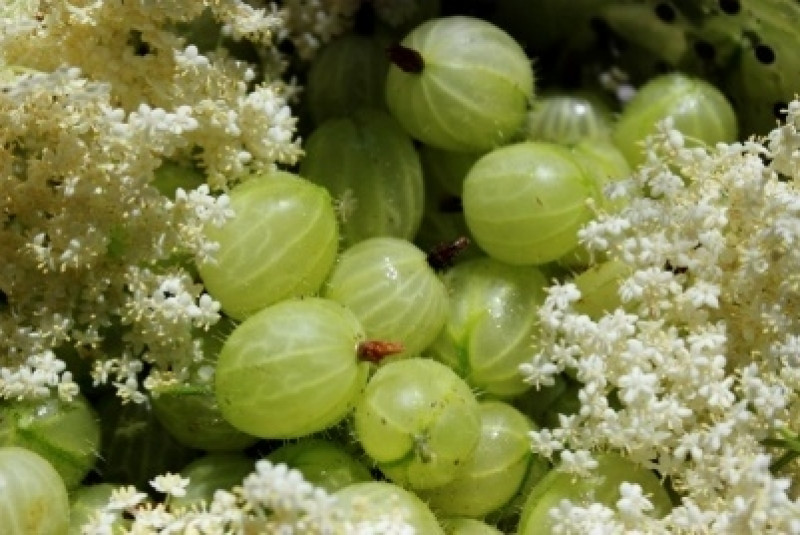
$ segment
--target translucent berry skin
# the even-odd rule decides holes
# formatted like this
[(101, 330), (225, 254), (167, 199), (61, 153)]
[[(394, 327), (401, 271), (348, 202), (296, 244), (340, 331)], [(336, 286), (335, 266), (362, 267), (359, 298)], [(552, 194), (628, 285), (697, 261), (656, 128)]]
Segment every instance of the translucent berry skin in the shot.
[(94, 411), (85, 399), (81, 396), (69, 403), (53, 398), (37, 401), (5, 402), (0, 408), (0, 445), (24, 447), (41, 455), (55, 468), (69, 489), (76, 488), (97, 461), (100, 444), (100, 428), (98, 419)]
[(480, 518), (500, 508), (515, 496), (525, 476), (531, 457), (529, 432), (534, 429), (532, 422), (516, 409), (505, 403), (497, 401), (485, 401), (480, 404), (481, 436), (473, 456), (460, 468), (454, 480), (442, 486), (418, 492), (437, 514), (448, 516), (464, 516)]
[(301, 164), (301, 175), (326, 188), (338, 204), (341, 244), (345, 247), (371, 237), (390, 236), (411, 240), (419, 228), (423, 211), (423, 177), (421, 163), (411, 139), (394, 119), (386, 112), (373, 109), (361, 109), (345, 117), (326, 121), (311, 134), (305, 145), (306, 155)]
[(208, 451), (240, 451), (255, 443), (258, 439), (234, 428), (223, 418), (211, 385), (195, 386), (177, 386), (161, 388), (157, 396), (152, 399), (153, 410), (159, 421), (178, 442), (188, 447)]
[(548, 511), (557, 506), (563, 498), (575, 502), (583, 499), (591, 493), (591, 500), (613, 508), (620, 497), (619, 486), (624, 482), (639, 484), (654, 507), (651, 514), (657, 518), (662, 517), (671, 510), (672, 505), (666, 490), (661, 484), (654, 472), (640, 467), (632, 462), (613, 453), (605, 453), (594, 456), (599, 464), (592, 474), (600, 477), (577, 480), (570, 474), (553, 469), (542, 478), (529, 494), (521, 514), (518, 535), (531, 535), (550, 532), (552, 521)]
[(631, 273), (630, 267), (623, 262), (611, 260), (596, 265), (577, 275), (573, 281), (581, 293), (581, 298), (573, 306), (578, 313), (586, 314), (594, 320), (600, 319), (604, 314), (612, 312), (622, 304), (618, 291), (621, 284)]
[(405, 350), (394, 359), (420, 354), (435, 339), (445, 322), (447, 311), (447, 294), (444, 286), (427, 262), (425, 253), (408, 241), (384, 237), (365, 240), (345, 250), (340, 256), (323, 290), (324, 297), (337, 301), (351, 310), (361, 323), (368, 339), (402, 343)]
[(463, 204), (466, 221), (478, 245), (492, 258), (514, 265), (539, 265), (555, 260), (574, 249), (578, 245), (577, 232), (593, 215), (586, 201), (598, 195), (595, 181), (588, 176), (567, 148), (550, 143), (540, 142), (523, 142), (494, 150), (477, 161), (464, 180)]
[(182, 477), (190, 479), (184, 496), (171, 497), (170, 502), (173, 507), (190, 507), (203, 501), (210, 504), (217, 489), (229, 489), (241, 484), (244, 478), (254, 470), (255, 461), (242, 454), (223, 453), (214, 453), (196, 459), (182, 469), (180, 473)]
[[(102, 483), (91, 485), (84, 485), (70, 492), (70, 510), (68, 535), (83, 535), (82, 527), (91, 521), (94, 516), (105, 509), (108, 504), (113, 491), (118, 487), (109, 483)], [(122, 519), (122, 511), (117, 510), (113, 512), (105, 512), (115, 518), (112, 524), (112, 533), (122, 532), (123, 528), (128, 528), (129, 521)]]
[[(458, 153), (436, 149), (424, 145), (419, 151), (423, 167), (425, 187), (423, 216), (421, 226), (414, 239), (414, 243), (423, 250), (429, 252), (445, 243), (453, 243), (458, 237), (466, 237), (471, 244), (475, 244), (464, 218), (461, 196), (464, 178), (471, 167), (480, 155), (467, 153)], [(475, 245), (470, 245), (459, 253), (455, 260), (459, 262), (472, 257), (483, 256), (482, 251)]]
[(420, 53), (424, 65), (421, 72), (406, 72), (394, 64), (390, 67), (386, 85), (386, 99), (389, 109), (411, 136), (434, 147), (461, 152), (482, 152), (507, 143), (522, 127), (528, 105), (533, 96), (534, 80), (531, 63), (520, 46), (505, 32), (488, 22), (466, 16), (453, 16), (426, 21), (405, 37), (400, 45)]
[(530, 385), (524, 383), (518, 369), (520, 364), (528, 360), (536, 344), (537, 323), (537, 306), (544, 302), (547, 280), (537, 268), (529, 266), (511, 266), (486, 257), (459, 263), (441, 277), (449, 293), (449, 312), (447, 322), (434, 343), (424, 353), (446, 364), (459, 374), (477, 391), (499, 397), (513, 397), (529, 389)]
[(5, 535), (62, 535), (67, 532), (69, 525), (69, 504), (67, 490), (60, 476), (49, 462), (39, 455), (29, 450), (14, 446), (0, 447), (0, 525)]
[(482, 521), (470, 518), (457, 517), (451, 518), (440, 518), (440, 522), (444, 528), (446, 535), (502, 535), (502, 532), (496, 528)]
[(355, 483), (374, 480), (371, 473), (365, 465), (351, 455), (340, 445), (332, 441), (316, 438), (303, 438), (297, 442), (285, 444), (272, 452), (266, 457), (274, 464), (282, 463), (301, 472), (305, 480), (331, 493)]
[(414, 529), (414, 533), (422, 535), (446, 535), (435, 516), (423, 501), (414, 494), (392, 483), (381, 481), (353, 483), (333, 494), (339, 508), (343, 511), (345, 518), (356, 518), (367, 521), (392, 520), (399, 519)]
[(363, 331), (357, 319), (346, 308), (332, 301), (318, 297), (284, 301), (269, 307), (252, 316), (239, 325), (227, 339), (220, 354), (215, 375), (215, 391), (222, 414), (233, 426), (243, 432), (262, 438), (296, 438), (320, 431), (339, 422), (351, 409), (366, 381), (368, 365), (357, 360), (357, 344), (364, 339)]
[(310, 66), (305, 91), (309, 113), (317, 125), (331, 118), (346, 117), (360, 108), (381, 108), (385, 107), (384, 96), (384, 88), (389, 65), (384, 49), (377, 39), (353, 34), (345, 34), (328, 43), (313, 60)]
[(461, 197), (463, 190), (463, 182), (470, 169), (483, 154), (446, 151), (425, 145), (420, 148), (420, 159), (422, 164), (426, 185), (430, 184), (435, 189), (451, 195)]
[(547, 141), (567, 145), (572, 145), (584, 140), (603, 140), (609, 138), (611, 130), (611, 114), (610, 110), (591, 100), (577, 95), (558, 94), (546, 96), (538, 99), (532, 110), (528, 113), (525, 132), (527, 139), (533, 141)]
[(598, 207), (608, 211), (618, 211), (625, 205), (624, 200), (616, 199), (611, 201), (604, 193), (605, 188), (611, 183), (630, 177), (631, 170), (626, 158), (618, 148), (609, 140), (584, 140), (571, 147), (571, 152), (588, 176), (593, 179), (597, 191)]
[(141, 403), (127, 403), (123, 405), (118, 397), (111, 392), (97, 404), (97, 410), (102, 424), (101, 450), (96, 470), (104, 476), (104, 481), (121, 482), (143, 489), (149, 488), (149, 481), (156, 476), (169, 472), (176, 473), (200, 453), (196, 450), (191, 449), (177, 442), (172, 436), (159, 422), (149, 404)]
[(656, 124), (670, 116), (674, 122), (674, 128), (682, 132), (690, 144), (694, 139), (712, 146), (718, 142), (731, 142), (737, 138), (737, 122), (733, 108), (723, 94), (715, 87), (706, 81), (678, 73), (671, 73), (652, 79), (642, 87), (624, 109), (612, 134), (613, 140), (633, 168), (645, 161), (645, 155), (641, 142), (648, 136), (656, 132)]
[(219, 229), (208, 223), (205, 228), (206, 237), (220, 244), (219, 250), (214, 255), (215, 261), (198, 264), (198, 270), (209, 293), (221, 303), (223, 311), (235, 319), (243, 319), (263, 308), (284, 299), (312, 294), (317, 291), (332, 267), (338, 246), (339, 235), (335, 215), (329, 194), (325, 189), (290, 173), (276, 171), (251, 179), (230, 192), (230, 205), (236, 214)]
[(455, 478), (459, 468), (472, 457), (480, 437), (480, 416), (478, 403), (468, 385), (449, 368), (433, 360), (418, 358), (390, 362), (379, 368), (368, 384), (356, 407), (354, 414), (354, 427), (356, 436), (366, 452), (389, 479), (402, 486), (417, 489), (430, 488), (446, 484)]

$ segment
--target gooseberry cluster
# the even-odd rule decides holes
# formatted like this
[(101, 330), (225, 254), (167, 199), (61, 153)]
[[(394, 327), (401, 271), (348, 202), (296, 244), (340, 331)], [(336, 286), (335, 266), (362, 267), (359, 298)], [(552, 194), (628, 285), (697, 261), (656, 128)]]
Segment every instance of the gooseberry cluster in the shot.
[[(127, 404), (89, 389), (75, 401), (5, 402), (0, 408), (0, 521), (12, 533), (76, 533), (102, 513), (115, 485), (144, 487), (159, 474), (180, 471), (189, 487), (170, 496), (170, 511), (204, 508), (219, 490), (242, 484), (257, 457), (298, 469), (307, 481), (331, 494), (342, 509), (377, 519), (400, 511), (401, 520), (417, 534), (550, 533), (551, 510), (565, 500), (591, 499), (614, 507), (635, 484), (648, 496), (651, 516), (665, 516), (678, 498), (660, 475), (612, 451), (597, 454), (592, 477), (577, 481), (531, 451), (529, 433), (580, 409), (577, 378), (565, 373), (549, 388), (534, 390), (519, 371), (537, 349), (539, 309), (553, 280), (573, 280), (582, 293), (576, 309), (594, 319), (620, 304), (618, 286), (628, 268), (582, 247), (578, 232), (599, 212), (618, 212), (623, 202), (605, 194), (647, 159), (642, 144), (665, 119), (682, 132), (688, 146), (714, 146), (764, 124), (763, 102), (787, 101), (791, 76), (753, 87), (754, 74), (793, 60), (782, 35), (796, 33), (782, 18), (796, 8), (778, 0), (764, 1), (762, 8), (739, 2), (507, 1), (484, 13), (474, 5), (430, 9), (412, 1), (404, 13), (376, 0), (362, 4), (353, 30), (326, 43), (311, 63), (294, 65), (307, 87), (297, 106), (306, 135), (304, 159), (294, 168), (262, 170), (228, 191), (233, 218), (201, 229), (217, 250), (187, 267), (221, 308), (223, 319), (202, 336), (202, 358), (182, 380), (156, 383), (144, 404)], [(197, 178), (198, 170), (172, 162), (162, 169), (161, 190), (167, 195)], [(600, 52), (571, 73), (552, 58), (573, 59), (600, 42)], [(135, 508), (111, 518), (115, 530), (127, 529), (138, 520)], [(595, 72), (609, 56), (626, 72)], [(622, 86), (649, 78), (632, 96)], [(253, 532), (273, 533), (252, 519)], [(584, 83), (587, 73), (606, 83)], [(539, 69), (531, 55), (546, 54)]]

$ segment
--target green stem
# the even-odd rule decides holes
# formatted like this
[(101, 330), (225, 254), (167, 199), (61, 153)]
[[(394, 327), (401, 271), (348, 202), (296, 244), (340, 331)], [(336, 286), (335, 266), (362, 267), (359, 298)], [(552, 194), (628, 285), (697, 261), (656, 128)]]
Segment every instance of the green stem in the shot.
[(770, 471), (774, 473), (778, 471), (784, 467), (800, 455), (800, 451), (792, 450), (788, 450), (780, 457), (770, 465)]

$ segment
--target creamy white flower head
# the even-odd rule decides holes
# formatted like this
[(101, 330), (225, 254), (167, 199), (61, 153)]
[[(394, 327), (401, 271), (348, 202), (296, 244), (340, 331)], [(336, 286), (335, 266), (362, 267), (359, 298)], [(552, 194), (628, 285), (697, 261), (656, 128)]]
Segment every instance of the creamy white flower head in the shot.
[[(532, 450), (551, 458), (560, 456), (563, 465), (576, 474), (587, 474), (586, 458), (577, 453), (610, 448), (669, 477), (674, 489), (683, 496), (682, 504), (663, 520), (636, 518), (642, 502), (630, 487), (606, 529), (616, 522), (630, 532), (730, 532), (745, 525), (748, 533), (787, 533), (797, 529), (796, 510), (800, 502), (792, 498), (779, 470), (796, 475), (797, 464), (786, 464), (779, 449), (768, 449), (765, 440), (778, 444), (800, 432), (800, 380), (797, 336), (800, 331), (800, 223), (800, 169), (795, 162), (800, 140), (794, 129), (800, 115), (800, 101), (789, 104), (789, 126), (779, 127), (768, 136), (767, 148), (754, 142), (708, 147), (694, 146), (666, 120), (646, 143), (647, 161), (615, 194), (625, 199), (624, 208), (613, 214), (601, 213), (579, 233), (584, 245), (628, 266), (631, 273), (618, 279), (620, 307), (593, 320), (577, 312), (565, 284), (555, 285), (540, 312), (542, 330), (535, 354), (519, 368), (527, 382), (542, 386), (565, 368), (581, 381), (578, 412), (561, 418), (558, 427), (531, 432)], [(570, 509), (581, 519), (592, 507)], [(779, 456), (770, 471), (767, 453)], [(759, 497), (758, 489), (769, 489), (769, 499)], [(792, 450), (798, 444), (783, 442)]]
[(265, 459), (256, 463), (255, 471), (246, 477), (241, 485), (228, 490), (217, 489), (210, 504), (203, 503), (189, 507), (172, 507), (170, 498), (185, 495), (188, 480), (175, 474), (165, 474), (150, 481), (154, 489), (168, 495), (162, 503), (145, 501), (146, 495), (131, 487), (116, 490), (106, 508), (92, 518), (83, 528), (85, 533), (109, 534), (113, 523), (118, 517), (110, 513), (123, 510), (133, 518), (126, 533), (153, 534), (157, 533), (206, 534), (259, 533), (353, 535), (417, 535), (417, 531), (406, 520), (402, 506), (395, 508), (375, 519), (369, 512), (372, 504), (365, 503), (365, 509), (347, 513), (338, 507), (336, 501), (323, 490), (305, 481), (299, 472), (284, 465), (274, 465)]

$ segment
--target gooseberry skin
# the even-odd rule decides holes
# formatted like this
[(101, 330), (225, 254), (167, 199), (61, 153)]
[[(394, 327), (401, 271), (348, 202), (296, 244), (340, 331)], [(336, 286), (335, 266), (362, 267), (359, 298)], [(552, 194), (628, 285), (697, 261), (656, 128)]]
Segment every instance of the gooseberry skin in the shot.
[(536, 334), (538, 330), (537, 305), (544, 303), (547, 280), (537, 268), (529, 266), (512, 266), (484, 257), (457, 264), (441, 277), (449, 293), (449, 312), (447, 322), (434, 343), (426, 350), (425, 354), (449, 366), (480, 392), (503, 398), (515, 397), (529, 389), (530, 385), (524, 382), (518, 370), (520, 364), (527, 361), (536, 344)]
[[(457, 153), (424, 146), (420, 148), (420, 158), (423, 167), (425, 188), (422, 224), (414, 239), (414, 243), (424, 251), (431, 251), (445, 243), (452, 243), (459, 237), (466, 237), (470, 243), (474, 243), (464, 218), (461, 198), (463, 182), (468, 171), (480, 155), (467, 153)], [(477, 246), (471, 245), (458, 254), (457, 261), (461, 261), (469, 257), (484, 256)]]
[(250, 179), (230, 192), (230, 206), (236, 215), (220, 228), (208, 223), (204, 229), (208, 239), (219, 244), (213, 261), (198, 263), (198, 271), (210, 295), (219, 301), (224, 312), (233, 318), (241, 320), (267, 306), (285, 299), (313, 294), (318, 290), (333, 265), (338, 247), (339, 236), (335, 213), (330, 196), (325, 189), (291, 173), (274, 171)]
[(440, 518), (440, 522), (445, 530), (446, 535), (502, 535), (502, 532), (496, 528), (482, 521), (470, 518), (460, 517), (452, 518)]
[(402, 486), (419, 490), (444, 485), (455, 478), (459, 467), (472, 456), (480, 438), (480, 418), (479, 405), (468, 385), (447, 366), (421, 357), (387, 363), (378, 369), (367, 385), (356, 406), (354, 413), (354, 428), (356, 436), (365, 451), (389, 479)]
[(670, 73), (652, 79), (641, 88), (626, 106), (619, 118), (612, 134), (612, 139), (633, 168), (645, 161), (645, 153), (641, 144), (646, 137), (656, 132), (656, 124), (670, 116), (673, 121), (673, 128), (681, 132), (689, 143), (696, 140), (712, 146), (719, 142), (731, 142), (737, 138), (737, 122), (733, 108), (724, 95), (715, 87), (706, 81), (679, 73)]
[(447, 313), (447, 294), (444, 286), (427, 262), (425, 253), (409, 242), (397, 238), (379, 237), (365, 240), (350, 247), (341, 254), (323, 289), (323, 296), (340, 303), (351, 310), (363, 326), (367, 339), (399, 342), (406, 349), (394, 359), (418, 355), (435, 339), (445, 322)]
[(669, 496), (654, 472), (643, 468), (614, 453), (603, 453), (595, 456), (599, 466), (592, 471), (595, 477), (576, 480), (572, 474), (552, 469), (533, 488), (529, 494), (522, 511), (517, 535), (533, 535), (550, 532), (553, 523), (548, 512), (565, 498), (575, 502), (591, 494), (591, 500), (613, 508), (620, 497), (620, 483), (627, 482), (640, 485), (654, 507), (650, 514), (656, 518), (661, 518), (671, 510), (672, 506)]
[(78, 396), (70, 402), (61, 401), (57, 398), (49, 398), (41, 400), (7, 401), (0, 408), (0, 445), (24, 447), (42, 456), (56, 469), (67, 488), (72, 489), (78, 486), (97, 461), (101, 435), (99, 421), (95, 412), (83, 396)]
[(183, 496), (172, 496), (169, 503), (173, 507), (184, 507), (189, 508), (202, 502), (210, 504), (217, 489), (229, 489), (241, 484), (245, 477), (254, 470), (254, 461), (243, 454), (227, 453), (213, 453), (194, 460), (180, 471), (181, 476), (189, 479), (189, 483)]
[(414, 529), (414, 533), (422, 535), (445, 535), (435, 516), (424, 502), (414, 494), (394, 484), (383, 481), (369, 481), (352, 484), (334, 493), (337, 505), (346, 518), (356, 518), (366, 521), (373, 521), (398, 519)]
[(307, 437), (293, 443), (286, 444), (271, 452), (266, 458), (274, 464), (284, 464), (300, 471), (306, 481), (331, 493), (355, 483), (374, 480), (368, 468), (337, 443), (323, 439)]
[(222, 416), (211, 385), (172, 385), (159, 389), (158, 396), (151, 399), (155, 415), (167, 431), (180, 443), (188, 447), (208, 451), (240, 451), (255, 443), (257, 439), (234, 428)]
[(69, 504), (67, 490), (60, 476), (49, 462), (39, 455), (29, 450), (14, 446), (0, 447), (0, 524), (5, 535), (63, 535), (69, 528)]
[(587, 315), (595, 321), (599, 320), (605, 313), (611, 313), (623, 304), (619, 295), (619, 288), (621, 284), (631, 273), (630, 266), (620, 261), (614, 260), (609, 260), (593, 266), (576, 276), (573, 281), (581, 293), (581, 297), (574, 305), (575, 310), (579, 313)]
[(331, 118), (346, 117), (360, 108), (377, 108), (385, 106), (384, 90), (389, 63), (383, 48), (377, 39), (353, 34), (345, 34), (329, 42), (314, 59), (309, 68), (305, 92), (309, 113), (316, 124), (320, 124)]
[(463, 203), (466, 222), (477, 243), (489, 256), (512, 265), (539, 265), (558, 259), (578, 246), (577, 232), (593, 215), (588, 202), (599, 194), (594, 179), (588, 176), (567, 148), (555, 144), (542, 142), (522, 142), (497, 149), (480, 158), (470, 170), (464, 182)]
[(447, 151), (423, 145), (419, 152), (426, 184), (432, 190), (458, 197), (462, 196), (464, 180), (470, 169), (483, 154)]
[(313, 132), (305, 144), (306, 155), (301, 164), (300, 173), (311, 181), (326, 188), (338, 204), (341, 240), (340, 246), (346, 247), (370, 237), (389, 236), (411, 240), (419, 228), (423, 212), (423, 177), (421, 163), (410, 138), (395, 120), (386, 112), (374, 109), (360, 109), (345, 117), (326, 121)]
[(322, 430), (339, 422), (350, 410), (366, 381), (368, 364), (357, 361), (357, 345), (364, 337), (361, 325), (352, 313), (338, 303), (323, 298), (304, 298), (284, 301), (266, 308), (241, 323), (227, 339), (219, 356), (215, 377), (215, 391), (221, 412), (231, 425), (243, 432), (262, 438), (297, 438)]
[(531, 63), (520, 46), (509, 35), (489, 22), (467, 16), (451, 16), (428, 21), (417, 27), (402, 40), (401, 46), (419, 53), (424, 64), (420, 72), (405, 72), (395, 65), (390, 66), (386, 84), (386, 101), (389, 109), (411, 136), (434, 147), (461, 152), (482, 152), (507, 143), (522, 127), (528, 105), (534, 94), (534, 78)]
[(170, 472), (175, 473), (200, 453), (181, 444), (160, 424), (149, 403), (122, 403), (119, 397), (111, 393), (97, 402), (97, 411), (102, 424), (101, 449), (96, 470), (104, 476), (104, 481), (121, 482), (142, 489), (148, 488), (150, 480), (158, 475)]
[(585, 172), (594, 181), (599, 207), (608, 211), (616, 212), (623, 208), (625, 204), (624, 200), (619, 199), (611, 200), (605, 194), (605, 190), (609, 184), (630, 177), (631, 169), (624, 154), (609, 140), (584, 140), (571, 147), (571, 152)]
[(608, 139), (611, 131), (611, 113), (609, 109), (587, 98), (578, 95), (557, 94), (545, 96), (538, 99), (533, 108), (527, 115), (525, 133), (528, 140), (535, 141), (547, 141), (567, 145), (572, 145), (585, 140), (595, 141)]
[(529, 433), (535, 429), (532, 422), (516, 409), (501, 401), (485, 401), (480, 404), (481, 436), (473, 456), (459, 468), (458, 474), (450, 483), (434, 488), (417, 492), (437, 514), (449, 516), (462, 516), (481, 518), (498, 509), (514, 497), (525, 477), (531, 457)]
[[(83, 535), (83, 526), (91, 521), (95, 516), (107, 507), (113, 491), (117, 488), (111, 483), (101, 483), (92, 485), (84, 485), (70, 492), (70, 513), (69, 518), (70, 522), (68, 535)], [(122, 519), (123, 512), (118, 510), (113, 512), (104, 511), (115, 518), (111, 526), (112, 533), (122, 532), (122, 529), (127, 527), (128, 521)]]

